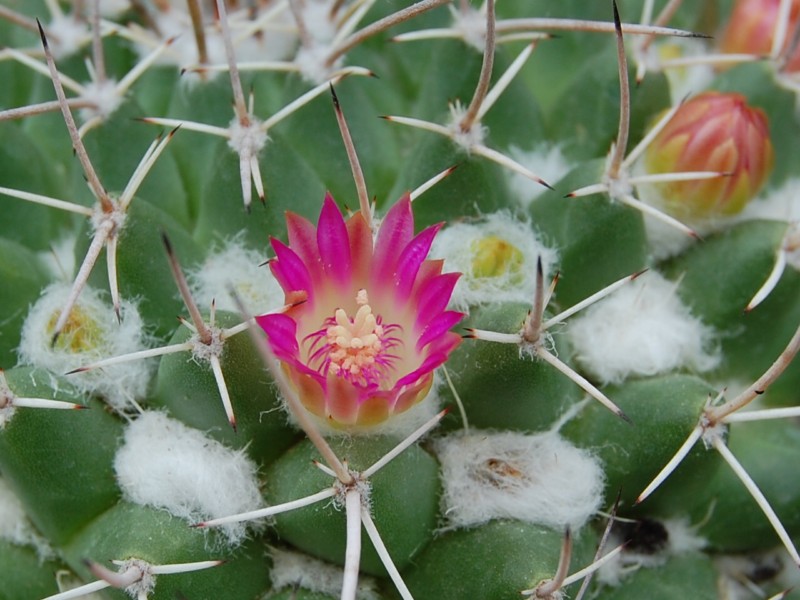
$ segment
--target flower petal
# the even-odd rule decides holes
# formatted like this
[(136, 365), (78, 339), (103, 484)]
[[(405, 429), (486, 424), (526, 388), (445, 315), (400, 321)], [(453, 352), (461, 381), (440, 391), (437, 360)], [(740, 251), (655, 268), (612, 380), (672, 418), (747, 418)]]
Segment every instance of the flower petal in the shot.
[(350, 425), (357, 422), (360, 402), (358, 389), (345, 379), (332, 374), (328, 376), (326, 384), (326, 412), (333, 421), (340, 425)]
[(461, 343), (461, 337), (453, 333), (448, 333), (442, 338), (437, 352), (432, 353), (426, 357), (422, 364), (418, 368), (401, 378), (396, 383), (397, 387), (413, 384), (423, 377), (431, 372), (446, 361), (450, 352)]
[(429, 373), (412, 386), (406, 388), (398, 397), (393, 408), (393, 414), (399, 414), (407, 410), (424, 399), (429, 392), (433, 382), (433, 374)]
[(432, 319), (425, 327), (416, 345), (416, 350), (421, 351), (429, 344), (449, 330), (464, 318), (464, 313), (453, 311), (445, 311)]
[(347, 231), (350, 244), (350, 251), (353, 281), (357, 282), (357, 287), (366, 287), (372, 261), (373, 251), (373, 243), (372, 234), (361, 212), (357, 212), (346, 221)]
[(316, 235), (322, 267), (326, 275), (340, 285), (345, 285), (351, 281), (351, 261), (350, 246), (347, 229), (341, 212), (330, 194), (326, 194), (319, 220)]
[(265, 331), (271, 348), (278, 358), (285, 361), (287, 357), (296, 359), (299, 353), (299, 348), (297, 340), (297, 324), (294, 319), (285, 314), (275, 313), (255, 317), (256, 322)]
[(295, 252), (276, 238), (272, 238), (271, 243), (276, 255), (276, 260), (270, 261), (270, 269), (278, 282), (286, 294), (296, 291), (302, 290), (306, 292), (309, 300), (313, 298), (311, 278), (308, 270), (305, 264)]
[(327, 401), (323, 383), (318, 378), (311, 374), (302, 372), (295, 369), (291, 368), (287, 370), (291, 381), (297, 392), (301, 402), (309, 412), (321, 418), (327, 417), (326, 408)]
[(375, 244), (371, 276), (373, 285), (380, 287), (390, 284), (395, 273), (401, 250), (406, 247), (413, 237), (414, 224), (410, 198), (407, 193), (388, 211), (381, 224)]
[(382, 393), (372, 394), (360, 404), (358, 413), (357, 422), (359, 426), (368, 426), (378, 424), (388, 419), (390, 413), (391, 399), (392, 394)]
[(413, 289), (416, 279), (421, 267), (427, 256), (435, 236), (444, 224), (438, 224), (427, 228), (411, 240), (401, 252), (395, 273), (396, 299), (401, 302), (406, 302)]
[(309, 269), (313, 269), (320, 264), (320, 257), (316, 239), (316, 227), (309, 221), (303, 217), (290, 211), (286, 211), (286, 218), (289, 245), (293, 249), (303, 262)]
[(414, 297), (419, 297), (419, 291), (423, 289), (436, 277), (442, 274), (443, 267), (444, 263), (444, 259), (428, 259), (423, 262), (417, 275), (414, 290)]
[(438, 276), (431, 280), (424, 288), (420, 289), (417, 298), (410, 301), (416, 305), (416, 320), (415, 324), (417, 331), (421, 330), (437, 316), (444, 311), (451, 298), (452, 292), (461, 273), (447, 273)]

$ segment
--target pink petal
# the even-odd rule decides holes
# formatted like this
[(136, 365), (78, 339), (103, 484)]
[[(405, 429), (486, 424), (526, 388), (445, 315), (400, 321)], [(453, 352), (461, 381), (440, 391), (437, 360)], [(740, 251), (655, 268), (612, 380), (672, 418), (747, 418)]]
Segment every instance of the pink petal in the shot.
[(372, 283), (377, 286), (389, 285), (395, 272), (401, 250), (405, 248), (412, 239), (414, 224), (410, 198), (407, 193), (388, 211), (381, 224), (375, 244), (372, 269)]
[(442, 273), (444, 263), (444, 259), (428, 259), (423, 262), (417, 275), (413, 295), (414, 297), (419, 298), (420, 290), (425, 289), (429, 283)]
[(326, 410), (331, 419), (336, 422), (334, 424), (353, 424), (357, 421), (360, 403), (358, 389), (345, 379), (334, 375), (329, 375), (326, 387)]
[(443, 335), (435, 339), (427, 346), (425, 350), (428, 355), (441, 354), (449, 355), (452, 352), (460, 345), (463, 340), (461, 336), (453, 332), (449, 331)]
[(441, 350), (427, 356), (421, 365), (415, 370), (401, 378), (396, 383), (396, 387), (400, 387), (412, 384), (446, 362), (451, 351), (461, 342), (461, 338), (455, 334), (449, 334), (444, 338)]
[(445, 311), (432, 319), (424, 328), (416, 346), (416, 351), (422, 351), (425, 346), (441, 336), (462, 320), (466, 316), (462, 313), (453, 311)]
[(271, 243), (277, 258), (270, 263), (270, 268), (276, 279), (283, 289), (286, 294), (295, 291), (302, 290), (307, 292), (309, 301), (312, 297), (312, 287), (310, 274), (304, 263), (295, 252), (276, 238), (272, 238)]
[(303, 217), (287, 210), (286, 215), (287, 228), (289, 245), (306, 265), (315, 265), (320, 263), (319, 251), (317, 246), (316, 235), (316, 228), (312, 223)]
[(358, 287), (366, 287), (373, 253), (373, 243), (372, 234), (361, 212), (356, 212), (353, 216), (348, 219), (346, 223), (348, 236), (350, 243), (350, 253), (352, 264), (352, 276)]
[(398, 397), (393, 408), (393, 414), (399, 414), (407, 410), (425, 398), (430, 390), (433, 380), (433, 375), (429, 373), (411, 387), (406, 387)]
[(326, 395), (324, 389), (324, 380), (316, 374), (312, 374), (303, 372), (289, 368), (289, 374), (290, 380), (297, 392), (301, 402), (311, 413), (321, 418), (327, 418), (326, 407)]
[(405, 302), (410, 295), (421, 267), (427, 256), (436, 234), (441, 229), (442, 223), (425, 229), (408, 243), (401, 253), (395, 273), (395, 283), (397, 290), (398, 301)]
[(296, 358), (299, 353), (299, 346), (297, 340), (297, 323), (290, 317), (284, 314), (275, 313), (255, 317), (256, 321), (260, 327), (264, 330), (267, 335), (268, 341), (274, 353), (283, 361), (287, 357)]
[(431, 280), (424, 288), (419, 290), (419, 293), (416, 299), (416, 310), (417, 318), (415, 324), (418, 330), (422, 328), (439, 314), (443, 312), (450, 300), (454, 286), (455, 286), (461, 273), (447, 273), (438, 276)]
[(371, 426), (385, 421), (390, 416), (391, 400), (392, 394), (384, 392), (382, 393), (371, 394), (360, 403), (358, 412), (357, 423), (360, 426)]
[(339, 284), (348, 284), (351, 278), (351, 265), (350, 244), (347, 229), (342, 214), (330, 194), (326, 194), (317, 227), (316, 237), (322, 266), (326, 275)]

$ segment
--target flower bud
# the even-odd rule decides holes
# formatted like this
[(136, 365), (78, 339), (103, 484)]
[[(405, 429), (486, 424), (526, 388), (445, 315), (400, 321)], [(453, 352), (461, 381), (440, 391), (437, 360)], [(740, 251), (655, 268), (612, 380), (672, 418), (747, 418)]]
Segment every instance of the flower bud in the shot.
[(750, 107), (742, 95), (731, 93), (705, 92), (684, 103), (649, 146), (645, 155), (645, 168), (648, 173), (720, 172), (728, 176), (656, 184), (661, 201), (668, 212), (681, 219), (693, 220), (738, 213), (754, 197), (765, 182), (773, 166), (774, 155), (766, 116), (762, 110)]
[[(734, 8), (729, 21), (721, 37), (720, 50), (725, 53), (736, 53), (760, 55), (768, 55), (771, 51), (779, 17), (781, 0), (739, 0)], [(791, 5), (789, 13), (789, 21), (786, 28), (787, 34), (782, 50), (790, 43), (791, 33), (796, 27), (800, 18), (800, 0), (791, 0)], [(795, 51), (783, 69), (787, 72), (800, 71), (800, 52)]]
[(475, 277), (482, 278), (488, 278), (502, 276), (508, 273), (518, 282), (522, 279), (521, 272), (524, 261), (524, 257), (521, 251), (508, 241), (492, 235), (473, 242), (470, 248), (473, 254), (472, 261), (472, 272)]

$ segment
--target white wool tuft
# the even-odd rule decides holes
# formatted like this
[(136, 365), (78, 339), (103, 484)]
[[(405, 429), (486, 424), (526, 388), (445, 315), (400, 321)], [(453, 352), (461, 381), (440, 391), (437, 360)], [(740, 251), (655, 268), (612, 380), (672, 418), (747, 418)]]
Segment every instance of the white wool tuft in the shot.
[[(511, 158), (534, 173), (551, 183), (558, 181), (570, 171), (571, 165), (563, 154), (560, 147), (553, 145), (540, 145), (531, 150), (524, 150), (515, 146), (509, 147), (509, 154)], [(508, 181), (513, 195), (522, 207), (527, 209), (531, 203), (543, 193), (547, 188), (525, 176), (508, 170), (504, 170), (508, 177)]]
[(49, 35), (48, 44), (53, 56), (56, 61), (72, 55), (79, 51), (82, 47), (91, 41), (91, 34), (85, 20), (69, 14), (54, 17), (50, 23), (45, 26)]
[[(657, 262), (676, 256), (698, 241), (683, 231), (649, 214), (644, 214), (643, 219), (649, 247), (651, 259)], [(692, 229), (699, 235), (703, 237), (728, 227), (733, 223), (733, 217), (721, 215), (720, 216), (692, 219), (685, 217), (678, 218), (682, 223)], [(659, 184), (644, 184), (636, 185), (636, 191), (639, 199), (643, 202), (652, 206), (662, 212), (669, 215), (670, 211), (664, 202)], [(632, 168), (632, 175), (642, 175), (647, 174), (643, 159), (639, 159)]]
[[(273, 565), (270, 575), (275, 591), (287, 588), (294, 589), (298, 587), (317, 593), (339, 597), (342, 588), (343, 578), (343, 572), (342, 568), (297, 552), (276, 548), (272, 548), (271, 553)], [(375, 580), (367, 576), (359, 575), (357, 594), (358, 600), (376, 600), (380, 597)]]
[(20, 500), (8, 486), (4, 480), (0, 477), (0, 539), (7, 541), (15, 545), (33, 547), (41, 560), (52, 558), (55, 554), (45, 538), (37, 532), (29, 521)]
[(577, 448), (553, 432), (534, 435), (507, 432), (503, 433), (480, 432), (452, 434), (435, 442), (435, 450), (442, 466), (444, 512), (448, 528), (473, 526), (498, 518), (510, 518), (562, 529), (566, 524), (577, 530), (598, 510), (603, 496), (604, 477), (599, 461), (588, 452)]
[(736, 217), (737, 221), (760, 219), (793, 222), (800, 221), (800, 178), (795, 178), (787, 181), (780, 187), (771, 190), (748, 203), (740, 214)]
[[(121, 304), (122, 322), (118, 323), (113, 307), (104, 300), (105, 293), (88, 287), (84, 288), (73, 310), (90, 327), (91, 344), (77, 352), (62, 348), (61, 340), (68, 341), (71, 336), (84, 334), (85, 330), (62, 333), (57, 344), (52, 346), (52, 328), (66, 302), (70, 289), (67, 284), (54, 284), (46, 288), (31, 309), (23, 326), (18, 351), (20, 364), (37, 366), (60, 374), (105, 359), (146, 349), (150, 340), (144, 329), (144, 324), (134, 304), (123, 300)], [(153, 371), (154, 361), (137, 360), (70, 375), (69, 380), (79, 391), (104, 396), (114, 409), (123, 412), (136, 404), (136, 400), (145, 397)]]
[(482, 11), (476, 10), (467, 5), (456, 8), (452, 5), (448, 5), (453, 19), (452, 27), (462, 35), (465, 43), (471, 46), (480, 52), (484, 52), (486, 40), (486, 32), (487, 20), (486, 16)]
[[(642, 568), (656, 568), (664, 565), (672, 557), (699, 552), (708, 546), (708, 542), (697, 535), (696, 530), (684, 516), (660, 521), (667, 533), (665, 547), (650, 553), (633, 551), (625, 549), (603, 565), (597, 572), (597, 579), (601, 584), (609, 586), (619, 586), (627, 576)], [(613, 529), (604, 551), (609, 552), (626, 541), (617, 530)]]
[[(199, 56), (190, 16), (186, 11), (170, 9), (156, 11), (153, 16), (160, 35), (156, 36), (145, 33), (143, 42), (135, 44), (136, 50), (141, 57), (149, 55), (155, 48), (166, 40), (173, 39), (172, 43), (156, 60), (155, 64), (177, 66), (181, 69), (198, 64)], [(225, 49), (219, 28), (206, 28), (205, 34), (208, 63), (214, 65), (227, 64)], [(182, 85), (189, 87), (212, 80), (220, 75), (221, 71), (210, 70), (202, 73), (191, 71), (183, 73), (180, 80)]]
[[(207, 520), (254, 510), (264, 505), (260, 492), (255, 465), (242, 451), (235, 451), (160, 412), (146, 412), (130, 424), (125, 431), (123, 442), (115, 457), (114, 466), (118, 482), (126, 499), (134, 503), (164, 509), (174, 516), (192, 521)], [(220, 527), (232, 545), (239, 545), (246, 537), (246, 524), (235, 523)]]
[(92, 107), (81, 109), (80, 113), (82, 120), (87, 121), (97, 116), (105, 119), (114, 113), (122, 102), (124, 97), (118, 93), (116, 88), (117, 82), (111, 78), (98, 82), (90, 82), (85, 84), (82, 98), (92, 103)]
[(697, 527), (693, 526), (686, 517), (675, 517), (663, 520), (663, 523), (668, 535), (668, 551), (673, 555), (680, 555), (688, 553), (701, 551), (708, 546), (708, 540), (699, 536), (697, 532)]
[(329, 0), (307, 0), (301, 4), (299, 8), (302, 21), (307, 31), (308, 35), (312, 37), (314, 41), (321, 43), (329, 43), (333, 41), (337, 34), (337, 28), (336, 19), (331, 17), (331, 11), (334, 4)]
[(342, 56), (329, 66), (325, 64), (332, 49), (327, 43), (313, 42), (309, 45), (300, 47), (295, 57), (294, 62), (303, 78), (308, 82), (314, 85), (318, 85), (330, 79), (333, 73), (342, 67), (343, 61)]
[[(666, 223), (650, 215), (644, 214), (643, 218), (651, 259), (656, 262), (665, 260), (678, 255), (697, 241), (685, 233)], [(696, 224), (684, 223), (691, 227), (700, 235), (705, 235), (708, 231), (700, 231)], [(639, 186), (640, 195), (644, 186)], [(656, 204), (657, 208), (663, 209)]]
[(246, 125), (242, 125), (237, 116), (233, 118), (229, 126), (230, 138), (228, 142), (229, 147), (244, 157), (257, 157), (269, 139), (267, 133), (261, 126), (261, 121), (254, 117), (250, 116), (250, 122)]
[(488, 133), (488, 129), (479, 122), (475, 122), (466, 132), (461, 129), (460, 124), (467, 112), (467, 107), (464, 107), (458, 99), (449, 105), (450, 117), (450, 122), (448, 126), (453, 141), (462, 148), (465, 152), (469, 153), (473, 147), (483, 144), (485, 138)]
[[(453, 293), (450, 306), (458, 310), (465, 310), (470, 306), (500, 301), (509, 302), (531, 302), (534, 293), (537, 258), (541, 257), (546, 278), (558, 259), (556, 251), (544, 246), (538, 239), (530, 224), (515, 218), (507, 211), (501, 211), (486, 216), (478, 223), (456, 223), (445, 228), (437, 236), (432, 247), (431, 258), (445, 258), (444, 271), (462, 273)], [(500, 238), (515, 247), (522, 255), (522, 262), (517, 272), (508, 272), (495, 277), (476, 277), (473, 273), (474, 244), (491, 236)]]
[(243, 302), (247, 310), (253, 314), (261, 314), (282, 307), (284, 300), (284, 293), (267, 266), (258, 266), (264, 262), (264, 255), (245, 246), (239, 237), (225, 243), (222, 247), (214, 249), (200, 266), (188, 274), (188, 279), (192, 293), (198, 305), (203, 308), (210, 307), (212, 300), (216, 300), (217, 309), (238, 312), (238, 309), (227, 289), (232, 285)]
[(569, 339), (578, 360), (589, 372), (603, 383), (619, 383), (629, 376), (649, 376), (679, 368), (688, 368), (699, 371), (706, 371), (716, 366), (720, 360), (719, 351), (713, 344), (713, 330), (692, 315), (687, 307), (682, 304), (676, 292), (676, 284), (667, 280), (657, 273), (650, 271), (624, 286), (571, 320), (567, 330)]

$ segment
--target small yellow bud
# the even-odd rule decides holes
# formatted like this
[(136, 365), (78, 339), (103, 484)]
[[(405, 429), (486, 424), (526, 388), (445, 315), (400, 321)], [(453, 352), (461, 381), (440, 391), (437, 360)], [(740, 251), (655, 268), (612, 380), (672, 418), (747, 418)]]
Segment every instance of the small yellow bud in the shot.
[(472, 275), (477, 278), (497, 277), (507, 274), (515, 275), (514, 279), (521, 279), (521, 269), (524, 259), (522, 252), (515, 246), (496, 236), (489, 236), (471, 243), (471, 251), (473, 256), (472, 263)]
[[(73, 307), (65, 324), (55, 343), (57, 349), (77, 354), (93, 350), (104, 343), (103, 338), (103, 329), (95, 319), (79, 306)], [(61, 313), (53, 313), (47, 325), (47, 331), (52, 333)]]

